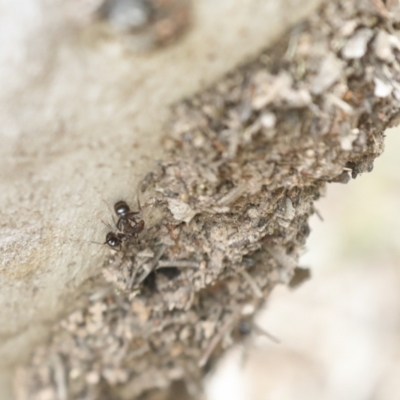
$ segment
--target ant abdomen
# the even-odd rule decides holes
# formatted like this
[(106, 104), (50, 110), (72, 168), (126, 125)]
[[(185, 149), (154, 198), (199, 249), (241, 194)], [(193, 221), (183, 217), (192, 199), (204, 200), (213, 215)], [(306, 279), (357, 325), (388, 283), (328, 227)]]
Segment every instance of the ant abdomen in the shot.
[(124, 201), (117, 201), (119, 202), (115, 203), (114, 208), (115, 212), (118, 217), (123, 217), (130, 213), (130, 208), (126, 202)]

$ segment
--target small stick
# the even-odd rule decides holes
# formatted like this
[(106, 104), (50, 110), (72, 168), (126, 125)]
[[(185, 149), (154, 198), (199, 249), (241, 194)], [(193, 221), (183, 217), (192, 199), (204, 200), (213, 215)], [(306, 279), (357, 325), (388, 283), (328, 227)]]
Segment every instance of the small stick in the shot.
[(54, 354), (53, 359), (54, 377), (57, 390), (57, 395), (58, 399), (63, 400), (67, 400), (68, 398), (68, 391), (66, 377), (65, 367), (63, 362), (59, 354)]
[(129, 280), (127, 283), (127, 287), (126, 285), (127, 290), (131, 290), (133, 286), (135, 278), (136, 278), (137, 274), (138, 271), (140, 267), (135, 269), (133, 269)]
[(224, 335), (232, 326), (234, 324), (235, 320), (237, 320), (240, 314), (239, 312), (235, 312), (225, 323), (221, 328), (219, 332), (213, 337), (206, 349), (204, 353), (198, 362), (198, 366), (201, 368), (205, 366), (209, 358)]
[(329, 100), (330, 100), (332, 104), (339, 108), (343, 111), (348, 114), (351, 114), (354, 110), (352, 106), (343, 100), (336, 96), (332, 94), (328, 94), (327, 96)]
[(274, 336), (264, 329), (254, 323), (252, 324), (255, 332), (260, 335), (265, 336), (275, 343), (278, 344), (280, 344), (281, 343), (279, 339), (278, 339)]
[(162, 256), (167, 248), (167, 246), (163, 245), (162, 245), (158, 251), (156, 255), (153, 259), (151, 263), (150, 268), (142, 274), (138, 280), (138, 284), (142, 283), (147, 277), (155, 268), (159, 261)]
[(317, 216), (321, 221), (325, 221), (324, 220), (322, 216), (318, 210), (319, 209), (316, 209), (313, 205), (313, 210)]
[(183, 268), (199, 268), (199, 263), (197, 262), (186, 260), (160, 260), (156, 269), (166, 268), (170, 267)]
[(374, 0), (374, 4), (380, 16), (386, 19), (390, 18), (391, 14), (386, 7), (384, 2), (381, 0)]
[(228, 205), (232, 203), (236, 200), (245, 192), (247, 188), (247, 184), (243, 184), (233, 189), (227, 194), (217, 201), (218, 206)]
[(246, 270), (240, 270), (239, 272), (248, 283), (255, 295), (255, 297), (259, 299), (264, 297), (262, 292), (261, 290), (255, 281)]
[(292, 60), (296, 52), (298, 45), (299, 31), (301, 30), (295, 28), (290, 36), (289, 41), (289, 43), (286, 51), (283, 57), (284, 60)]

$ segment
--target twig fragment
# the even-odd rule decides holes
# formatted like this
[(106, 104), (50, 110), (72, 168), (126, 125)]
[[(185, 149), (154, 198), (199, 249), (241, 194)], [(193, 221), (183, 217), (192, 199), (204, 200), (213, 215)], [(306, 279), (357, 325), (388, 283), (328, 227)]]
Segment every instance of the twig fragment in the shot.
[(239, 272), (248, 283), (255, 295), (255, 297), (259, 299), (264, 297), (262, 292), (261, 290), (255, 281), (246, 270), (240, 270)]
[(232, 327), (235, 322), (239, 317), (240, 313), (239, 312), (235, 312), (230, 318), (228, 318), (226, 322), (212, 339), (206, 349), (202, 356), (198, 362), (198, 366), (201, 368), (205, 366), (209, 358), (223, 337), (228, 330)]
[(199, 263), (194, 261), (186, 260), (159, 260), (158, 264), (156, 269), (167, 268), (171, 267), (182, 268), (199, 268)]
[(139, 278), (137, 284), (140, 285), (148, 276), (154, 270), (158, 263), (160, 259), (164, 253), (168, 246), (162, 245), (153, 259), (150, 266), (148, 270), (144, 271), (144, 272)]

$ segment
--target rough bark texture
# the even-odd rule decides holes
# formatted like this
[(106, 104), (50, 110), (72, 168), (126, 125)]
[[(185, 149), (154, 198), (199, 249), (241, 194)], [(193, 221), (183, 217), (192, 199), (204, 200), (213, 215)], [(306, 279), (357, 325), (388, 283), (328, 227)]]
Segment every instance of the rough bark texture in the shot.
[(400, 43), (396, 30), (400, 15), (394, 5), (371, 1), (331, 1), (253, 61), (233, 72), (209, 89), (175, 106), (174, 116), (164, 141), (165, 159), (143, 180), (139, 193), (146, 228), (139, 238), (125, 243), (122, 250), (110, 256), (104, 263), (102, 275), (93, 279), (82, 301), (84, 305), (56, 325), (50, 342), (35, 351), (29, 367), (19, 370), (16, 378), (20, 399), (134, 399), (151, 389), (166, 388), (174, 381), (182, 380), (193, 397), (202, 397), (201, 378), (224, 350), (257, 329), (250, 321), (277, 282), (289, 283), (295, 274), (299, 253), (305, 244), (309, 230), (307, 221), (327, 182), (347, 182), (350, 178), (372, 170), (374, 160), (383, 150), (383, 131), (396, 122), (400, 101)]
[(10, 370), (16, 363), (26, 362), (34, 345), (45, 340), (53, 323), (75, 307), (71, 299), (81, 292), (82, 283), (98, 271), (107, 249), (89, 241), (103, 242), (107, 229), (100, 220), (112, 221), (107, 205), (123, 199), (135, 205), (138, 182), (154, 167), (154, 160), (161, 159), (165, 152), (160, 143), (174, 103), (203, 89), (272, 43), (290, 27), (310, 13), (322, 0), (203, 0), (192, 2), (193, 18), (186, 33), (171, 45), (161, 47), (166, 31), (162, 29), (178, 22), (175, 32), (179, 34), (180, 12), (173, 5), (187, 3), (180, 0), (150, 0), (148, 9), (145, 0), (115, 0), (112, 4), (144, 7), (144, 24), (130, 32), (119, 32), (121, 20), (113, 12), (105, 10), (103, 18), (94, 18), (92, 6), (98, 6), (103, 0), (22, 0), (15, 2), (0, 0), (0, 42), (8, 43), (0, 49), (0, 262), (0, 400), (11, 399)]

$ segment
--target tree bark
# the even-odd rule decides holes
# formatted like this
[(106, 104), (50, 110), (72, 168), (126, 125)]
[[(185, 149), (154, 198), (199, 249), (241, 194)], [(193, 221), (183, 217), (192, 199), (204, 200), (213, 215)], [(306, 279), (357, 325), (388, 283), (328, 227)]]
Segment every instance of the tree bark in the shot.
[[(38, 175), (28, 176), (7, 199), (8, 228), (15, 226), (5, 258), (18, 267), (5, 269), (8, 279), (19, 279), (26, 285), (44, 286), (45, 295), (37, 296), (36, 312), (29, 319), (20, 318), (18, 327), (34, 321), (45, 311), (51, 317), (67, 309), (72, 313), (54, 325), (48, 344), (35, 350), (29, 365), (17, 372), (18, 398), (88, 399), (136, 398), (151, 390), (167, 388), (172, 382), (182, 381), (191, 397), (202, 397), (201, 380), (224, 350), (259, 328), (251, 321), (277, 282), (289, 284), (298, 276), (297, 259), (309, 233), (308, 218), (314, 212), (313, 203), (323, 192), (327, 182), (345, 182), (361, 173), (372, 171), (373, 161), (383, 150), (383, 131), (396, 123), (400, 98), (399, 73), (400, 42), (395, 30), (400, 14), (394, 5), (368, 1), (331, 1), (280, 37), (277, 28), (270, 37), (278, 40), (255, 58), (216, 81), (224, 69), (240, 61), (222, 47), (228, 43), (222, 41), (212, 57), (233, 57), (225, 64), (203, 78), (214, 84), (195, 95), (190, 94), (202, 87), (199, 82), (186, 86), (190, 69), (201, 69), (200, 58), (195, 58), (177, 71), (172, 68), (172, 60), (188, 56), (178, 44), (153, 64), (150, 55), (133, 71), (133, 60), (116, 58), (113, 62), (117, 74), (100, 87), (123, 92), (126, 78), (132, 73), (138, 81), (151, 66), (165, 65), (157, 80), (152, 74), (145, 83), (137, 81), (137, 91), (128, 104), (95, 96), (98, 81), (89, 86), (90, 76), (83, 75), (88, 99), (67, 110), (65, 118), (53, 141), (45, 135), (34, 141), (33, 148), (19, 148), (18, 166), (22, 163), (22, 153)], [(123, 197), (134, 209), (136, 195), (140, 200), (142, 217), (146, 227), (137, 240), (126, 240), (121, 251), (102, 258), (79, 240), (92, 238), (89, 232), (103, 199), (111, 203)], [(133, 165), (130, 146), (135, 139), (138, 146), (147, 146), (148, 161)], [(201, 49), (202, 34), (193, 26), (191, 49)], [(181, 79), (185, 84), (176, 90), (156, 85), (165, 78), (171, 83)], [(156, 135), (133, 139), (127, 135), (132, 128), (141, 133), (156, 129)], [(72, 121), (71, 110), (79, 114), (84, 103), (91, 118)], [(245, 42), (252, 48), (243, 57), (269, 43), (254, 39)], [(284, 19), (279, 11), (262, 17), (253, 15), (262, 22)], [(58, 186), (54, 184), (68, 160), (73, 166)], [(60, 145), (71, 141), (76, 147), (69, 153), (60, 155)], [(133, 117), (141, 101), (153, 112)], [(83, 291), (70, 306), (62, 305), (63, 298)], [(31, 202), (40, 206), (28, 224), (28, 208)], [(27, 192), (32, 196), (16, 201), (33, 179), (36, 185)], [(157, 97), (146, 100), (146, 86), (157, 91)], [(118, 121), (115, 126), (100, 126), (112, 117)], [(51, 281), (61, 292), (56, 303)], [(74, 50), (82, 44), (76, 40), (68, 45)], [(36, 298), (33, 290), (27, 297), (26, 304)], [(57, 274), (44, 272), (52, 264)], [(103, 134), (89, 132), (90, 124)], [(80, 154), (79, 139), (86, 150)], [(9, 334), (13, 341), (19, 329)], [(172, 116), (167, 110), (174, 101)], [(100, 276), (94, 271), (103, 264)], [(243, 24), (251, 31), (248, 19)], [(44, 89), (34, 92), (39, 98)], [(31, 121), (29, 112), (22, 118)], [(63, 100), (69, 105), (73, 96)], [(54, 160), (50, 167), (43, 161)], [(287, 20), (295, 20), (288, 11)], [(68, 84), (61, 91), (68, 93)]]

